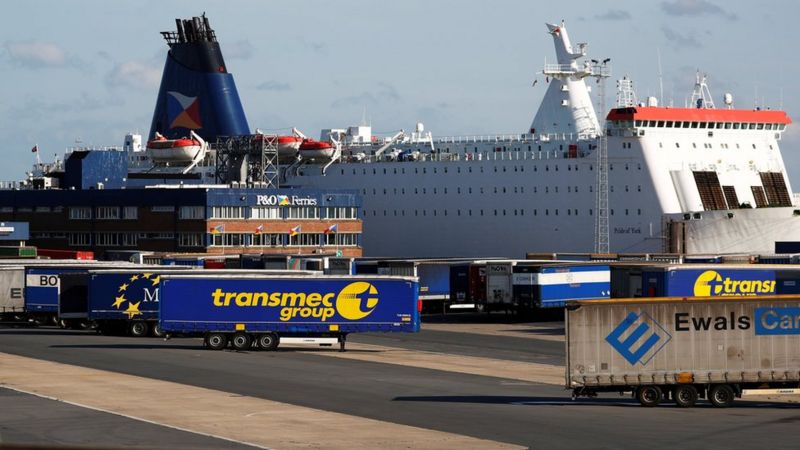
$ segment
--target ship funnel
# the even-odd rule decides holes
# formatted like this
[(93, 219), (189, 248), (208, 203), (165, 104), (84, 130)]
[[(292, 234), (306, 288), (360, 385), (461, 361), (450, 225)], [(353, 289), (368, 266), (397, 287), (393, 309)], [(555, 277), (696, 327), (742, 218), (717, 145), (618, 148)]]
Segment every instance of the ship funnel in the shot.
[(194, 132), (208, 142), (216, 142), (217, 136), (249, 135), (249, 128), (232, 74), (228, 73), (214, 30), (210, 26), (208, 19), (204, 16), (184, 20), (176, 19), (176, 31), (161, 32), (169, 47), (152, 121), (148, 140), (152, 140), (157, 132), (170, 139), (185, 137)]

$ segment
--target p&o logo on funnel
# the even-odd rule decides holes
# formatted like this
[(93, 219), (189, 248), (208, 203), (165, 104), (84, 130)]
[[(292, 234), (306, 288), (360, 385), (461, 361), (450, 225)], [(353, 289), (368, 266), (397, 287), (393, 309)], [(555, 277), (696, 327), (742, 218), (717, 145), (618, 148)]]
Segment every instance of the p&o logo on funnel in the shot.
[(180, 127), (194, 130), (202, 128), (202, 123), (200, 117), (200, 110), (198, 97), (190, 97), (175, 91), (168, 91), (167, 104), (168, 119), (170, 122), (170, 128), (178, 128)]
[(341, 290), (337, 296), (336, 301), (336, 309), (340, 316), (349, 320), (359, 320), (365, 318), (373, 312), (379, 301), (377, 288), (368, 282), (355, 282), (348, 285)]

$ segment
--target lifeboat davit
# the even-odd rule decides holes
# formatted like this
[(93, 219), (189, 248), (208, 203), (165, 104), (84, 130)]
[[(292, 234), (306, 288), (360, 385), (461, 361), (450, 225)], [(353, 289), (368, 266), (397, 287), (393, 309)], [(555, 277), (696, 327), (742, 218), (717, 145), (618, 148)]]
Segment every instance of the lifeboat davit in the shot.
[(335, 151), (334, 145), (330, 142), (318, 141), (311, 139), (306, 139), (300, 144), (299, 149), (301, 157), (308, 160), (319, 161), (330, 160), (333, 158)]
[(157, 132), (155, 138), (147, 143), (147, 150), (152, 160), (157, 163), (189, 163), (193, 161), (204, 151), (205, 143), (193, 132), (191, 137), (172, 139), (168, 139)]

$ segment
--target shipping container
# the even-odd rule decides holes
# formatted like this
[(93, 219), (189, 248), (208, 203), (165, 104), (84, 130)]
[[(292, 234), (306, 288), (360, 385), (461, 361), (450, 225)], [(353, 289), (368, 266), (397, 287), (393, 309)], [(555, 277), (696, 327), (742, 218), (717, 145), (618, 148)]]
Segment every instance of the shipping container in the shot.
[(46, 249), (39, 248), (37, 251), (39, 258), (48, 258), (52, 260), (62, 260), (66, 259), (83, 260), (95, 260), (94, 252), (90, 251), (66, 250)]
[(0, 320), (7, 321), (13, 321), (22, 320), (25, 309), (25, 268), (21, 266), (0, 266)]
[(0, 258), (37, 258), (37, 247), (15, 246), (0, 246)]
[(229, 344), (237, 350), (246, 350), (255, 342), (258, 348), (272, 350), (281, 342), (309, 341), (329, 345), (338, 341), (343, 351), (347, 334), (355, 332), (417, 332), (420, 325), (417, 279), (407, 277), (303, 275), (230, 275), (198, 274), (194, 275), (166, 275), (162, 277), (159, 307), (159, 322), (164, 332), (204, 336), (204, 345), (213, 349), (223, 349)]
[(642, 274), (642, 289), (645, 297), (709, 296), (754, 296), (796, 293), (796, 284), (800, 281), (800, 268), (781, 265), (774, 266), (755, 264), (753, 265), (705, 265), (671, 266), (644, 268)]
[(784, 392), (800, 392), (800, 299), (795, 296), (772, 296), (766, 297), (686, 298), (641, 299), (571, 302), (566, 309), (566, 387), (572, 390), (574, 396), (593, 396), (600, 392), (631, 392), (644, 406), (657, 406), (664, 398), (670, 398), (683, 407), (693, 406), (698, 398), (707, 398), (714, 406), (727, 407), (746, 390), (763, 388), (780, 389)]

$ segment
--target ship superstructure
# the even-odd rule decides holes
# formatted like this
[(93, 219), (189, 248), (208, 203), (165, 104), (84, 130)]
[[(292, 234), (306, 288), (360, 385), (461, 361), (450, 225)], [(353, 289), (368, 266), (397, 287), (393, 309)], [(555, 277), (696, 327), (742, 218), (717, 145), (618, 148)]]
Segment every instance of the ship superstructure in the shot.
[[(364, 196), (364, 243), (367, 255), (416, 256), (474, 256), (484, 254), (519, 256), (525, 251), (593, 251), (598, 241), (598, 212), (607, 216), (608, 250), (618, 252), (702, 251), (721, 252), (755, 251), (773, 252), (775, 240), (800, 240), (800, 228), (778, 236), (757, 217), (769, 207), (769, 214), (793, 217), (791, 188), (778, 146), (779, 138), (791, 121), (784, 111), (735, 110), (728, 94), (725, 109), (715, 109), (704, 78), (698, 80), (691, 108), (661, 108), (653, 97), (637, 105), (629, 80), (622, 80), (618, 106), (608, 113), (605, 129), (601, 129), (585, 79), (609, 76), (606, 64), (586, 59), (586, 43), (573, 48), (564, 24), (546, 25), (556, 47), (557, 63), (545, 65), (543, 72), (549, 85), (528, 132), (517, 135), (447, 137), (417, 141), (406, 137), (345, 143), (340, 159), (323, 163), (302, 161), (283, 170), (285, 185), (356, 189)], [(701, 221), (706, 211), (705, 231), (721, 230), (705, 242), (686, 241), (684, 220)], [(599, 162), (607, 161), (607, 183), (598, 183)], [(599, 203), (597, 188), (607, 189), (607, 203)], [(607, 156), (598, 160), (598, 147), (606, 145)], [(362, 136), (370, 130), (355, 129)], [(726, 211), (722, 216), (711, 211)]]

